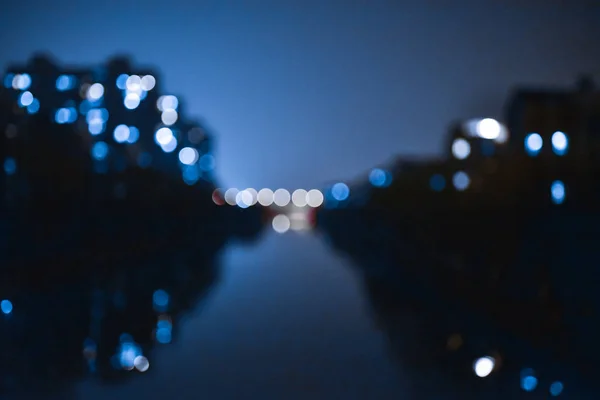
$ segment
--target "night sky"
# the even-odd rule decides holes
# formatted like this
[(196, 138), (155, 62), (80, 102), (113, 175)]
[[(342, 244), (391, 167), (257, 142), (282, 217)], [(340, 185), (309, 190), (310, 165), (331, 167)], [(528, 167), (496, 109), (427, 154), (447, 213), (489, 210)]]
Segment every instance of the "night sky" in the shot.
[(0, 7), (0, 66), (26, 61), (35, 50), (49, 51), (66, 63), (99, 63), (115, 53), (132, 54), (137, 65), (157, 67), (162, 74), (164, 90), (183, 97), (190, 115), (202, 118), (217, 133), (217, 173), (224, 185), (241, 187), (315, 187), (334, 179), (350, 179), (397, 154), (439, 154), (445, 129), (453, 119), (478, 116), (500, 117), (501, 108), (510, 86), (519, 83), (569, 85), (580, 71), (600, 72), (600, 6), (584, 6), (585, 1), (407, 1), (397, 2), (337, 1), (135, 1), (15, 1)]

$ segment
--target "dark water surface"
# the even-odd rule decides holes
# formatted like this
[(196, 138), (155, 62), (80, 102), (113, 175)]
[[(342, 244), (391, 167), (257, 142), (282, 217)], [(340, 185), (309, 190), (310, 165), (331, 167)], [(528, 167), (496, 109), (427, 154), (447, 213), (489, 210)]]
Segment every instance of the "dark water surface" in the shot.
[(175, 328), (173, 344), (160, 345), (153, 350), (150, 368), (146, 373), (129, 372), (138, 376), (124, 384), (101, 386), (93, 377), (75, 386), (70, 395), (72, 399), (141, 399), (146, 398), (213, 399), (260, 398), (266, 399), (347, 398), (393, 398), (410, 394), (410, 388), (402, 373), (389, 354), (385, 335), (376, 328), (361, 281), (352, 265), (342, 256), (336, 254), (317, 235), (290, 233), (281, 235), (269, 231), (253, 245), (228, 244), (220, 256), (221, 270), (220, 277), (206, 298), (193, 308)]

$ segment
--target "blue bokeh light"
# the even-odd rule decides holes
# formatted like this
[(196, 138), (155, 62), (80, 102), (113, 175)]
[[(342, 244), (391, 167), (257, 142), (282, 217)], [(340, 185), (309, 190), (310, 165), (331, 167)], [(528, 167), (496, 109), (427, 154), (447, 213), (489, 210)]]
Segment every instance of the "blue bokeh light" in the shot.
[(39, 100), (34, 98), (32, 102), (28, 107), (27, 105), (27, 110), (29, 114), (34, 114), (38, 112), (40, 108), (40, 104)]
[(58, 109), (55, 115), (55, 121), (59, 124), (63, 124), (70, 123), (74, 122), (77, 118), (77, 111), (73, 108), (61, 108), (59, 109)]
[(170, 328), (165, 327), (161, 327), (156, 330), (156, 339), (159, 343), (163, 344), (167, 344), (171, 342), (172, 338), (172, 332)]
[(172, 323), (168, 320), (164, 320), (164, 319), (158, 321), (157, 326), (158, 329), (172, 329)]
[(142, 352), (139, 346), (132, 342), (125, 342), (121, 344), (119, 352), (119, 360), (121, 368), (129, 369), (133, 369), (134, 365), (135, 358), (142, 355)]
[(445, 188), (446, 184), (446, 180), (443, 175), (439, 174), (434, 174), (430, 179), (429, 184), (431, 189), (437, 192), (441, 191)]
[(183, 169), (182, 175), (183, 179), (186, 184), (191, 185), (195, 184), (200, 178), (200, 172), (197, 166), (195, 165), (191, 165), (193, 166), (184, 166)]
[(11, 301), (6, 299), (5, 299), (0, 302), (0, 310), (6, 315), (10, 314), (13, 310), (13, 305)]
[(13, 81), (12, 85), (17, 89), (22, 90), (27, 90), (31, 86), (32, 80), (30, 75), (26, 73), (18, 75), (16, 75), (14, 79), (13, 77)]
[(372, 185), (376, 187), (387, 187), (391, 184), (392, 180), (392, 176), (389, 172), (379, 168), (375, 168), (370, 172), (369, 176), (369, 180)]
[(565, 186), (563, 182), (559, 180), (552, 182), (551, 189), (551, 194), (552, 202), (555, 204), (561, 204), (565, 201), (566, 193)]
[(138, 128), (134, 126), (130, 126), (129, 129), (129, 135), (127, 141), (128, 143), (132, 144), (137, 142), (139, 138), (140, 133)]
[(461, 191), (462, 191), (466, 190), (469, 186), (471, 181), (469, 176), (466, 172), (462, 171), (459, 171), (454, 174), (452, 181), (453, 179), (453, 184), (456, 190)]
[(16, 161), (13, 157), (9, 157), (5, 159), (3, 166), (4, 170), (7, 175), (11, 175), (15, 174), (17, 169)]
[(129, 78), (129, 75), (125, 74), (122, 74), (118, 76), (116, 80), (116, 84), (117, 88), (121, 90), (125, 90), (126, 88), (127, 79)]
[(9, 89), (12, 88), (12, 85), (15, 75), (11, 73), (10, 73), (5, 76), (3, 81), (4, 87)]
[(338, 201), (343, 201), (347, 200), (350, 194), (350, 190), (349, 187), (344, 183), (341, 182), (334, 184), (331, 189), (331, 194), (334, 199)]
[(199, 166), (201, 170), (207, 172), (212, 171), (215, 167), (215, 158), (210, 154), (205, 154), (200, 157), (199, 162)]
[(550, 394), (555, 397), (560, 395), (563, 391), (564, 390), (564, 386), (562, 382), (558, 381), (554, 381), (550, 386)]
[(169, 294), (165, 291), (161, 289), (159, 289), (154, 292), (153, 297), (153, 304), (158, 307), (164, 308), (168, 306), (169, 302)]
[(525, 141), (525, 150), (530, 156), (534, 156), (538, 154), (541, 150), (543, 146), (543, 140), (541, 136), (537, 133), (531, 133), (526, 136)]
[(97, 160), (103, 160), (107, 157), (109, 150), (109, 149), (108, 145), (104, 142), (100, 141), (100, 142), (95, 143), (92, 148), (92, 152), (91, 153), (93, 158)]
[(59, 91), (65, 91), (73, 89), (75, 87), (76, 79), (74, 76), (70, 75), (61, 75), (57, 78), (56, 83), (56, 89)]
[(568, 138), (565, 132), (557, 131), (552, 134), (551, 141), (553, 152), (557, 155), (561, 156), (567, 153), (569, 142)]
[(538, 381), (537, 377), (531, 376), (527, 376), (522, 379), (521, 384), (521, 388), (526, 391), (529, 392), (533, 391), (537, 387)]
[(18, 102), (20, 107), (26, 107), (32, 104), (34, 98), (33, 94), (29, 91), (24, 91), (19, 97), (19, 98)]
[(523, 390), (529, 392), (534, 391), (538, 384), (538, 379), (535, 377), (534, 372), (531, 368), (527, 368), (521, 371), (521, 380), (520, 385)]

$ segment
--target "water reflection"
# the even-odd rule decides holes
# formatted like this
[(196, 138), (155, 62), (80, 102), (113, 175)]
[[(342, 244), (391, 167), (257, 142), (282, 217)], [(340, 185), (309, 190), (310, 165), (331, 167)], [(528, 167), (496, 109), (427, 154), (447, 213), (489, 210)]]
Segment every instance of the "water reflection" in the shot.
[[(537, 287), (523, 275), (519, 281), (490, 285), (488, 273), (494, 275), (494, 265), (480, 266), (483, 260), (499, 260), (488, 255), (511, 251), (499, 243), (506, 244), (506, 240), (485, 248), (477, 238), (470, 238), (474, 246), (450, 247), (462, 238), (447, 238), (448, 248), (440, 248), (434, 237), (429, 237), (428, 243), (437, 249), (424, 249), (415, 238), (419, 229), (415, 224), (393, 222), (379, 216), (353, 211), (339, 211), (322, 214), (319, 223), (328, 234), (328, 239), (335, 248), (351, 257), (363, 282), (370, 303), (375, 324), (386, 334), (391, 352), (405, 371), (410, 371), (414, 398), (502, 398), (545, 398), (566, 395), (580, 399), (593, 398), (595, 373), (599, 369), (592, 361), (595, 356), (595, 341), (584, 341), (587, 337), (574, 329), (570, 317), (556, 318), (563, 309), (558, 296), (526, 297), (523, 293), (538, 294)], [(447, 255), (454, 255), (454, 267), (467, 272), (448, 272)], [(599, 326), (590, 319), (587, 326)]]
[[(198, 307), (199, 300), (207, 295), (209, 289), (218, 279), (219, 271), (214, 259), (225, 241), (224, 236), (214, 243), (206, 242), (200, 246), (137, 256), (125, 255), (119, 265), (110, 265), (99, 262), (88, 264), (78, 277), (65, 280), (39, 270), (35, 275), (15, 274), (13, 270), (1, 270), (0, 293), (10, 293), (10, 300), (13, 305), (12, 312), (0, 319), (1, 328), (0, 332), (0, 378), (4, 389), (20, 393), (32, 391), (36, 394), (61, 391), (73, 381), (91, 375), (103, 381), (110, 382), (127, 379), (152, 365), (152, 350), (155, 346), (178, 341), (178, 322), (191, 307)], [(57, 260), (56, 265), (64, 266), (70, 260)]]

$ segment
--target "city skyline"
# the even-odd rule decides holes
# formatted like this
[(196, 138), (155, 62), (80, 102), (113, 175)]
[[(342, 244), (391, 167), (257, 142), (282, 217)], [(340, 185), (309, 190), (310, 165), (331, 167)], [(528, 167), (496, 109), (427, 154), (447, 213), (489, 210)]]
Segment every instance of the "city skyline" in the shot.
[[(97, 64), (115, 54), (131, 54), (136, 64), (160, 69), (165, 90), (185, 98), (189, 115), (202, 119), (216, 135), (217, 179), (226, 187), (320, 187), (323, 183), (351, 179), (399, 154), (435, 155), (443, 152), (443, 137), (452, 120), (475, 117), (500, 117), (509, 90), (516, 84), (571, 86), (578, 73), (599, 71), (600, 60), (593, 50), (600, 37), (600, 28), (594, 21), (595, 9), (588, 5), (542, 5), (518, 8), (499, 5), (436, 6), (434, 2), (418, 6), (338, 7), (332, 2), (311, 9), (294, 5), (229, 7), (205, 1), (200, 8), (184, 1), (145, 13), (125, 3), (116, 8), (84, 13), (90, 6), (84, 2), (43, 4), (36, 1), (12, 7), (0, 18), (1, 67), (25, 61), (36, 51), (47, 51), (66, 64)], [(60, 26), (49, 26), (59, 16), (68, 16)]]

